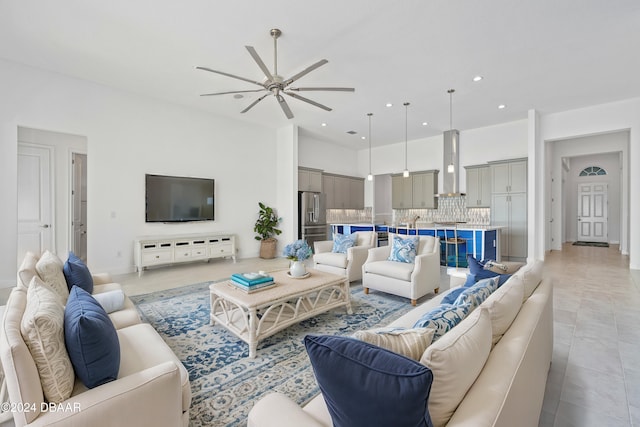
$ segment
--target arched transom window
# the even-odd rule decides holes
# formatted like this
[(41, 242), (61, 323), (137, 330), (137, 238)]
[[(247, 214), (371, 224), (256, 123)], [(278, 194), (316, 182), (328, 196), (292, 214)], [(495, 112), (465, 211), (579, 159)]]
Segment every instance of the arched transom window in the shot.
[(579, 176), (591, 176), (602, 175), (606, 175), (607, 173), (605, 170), (600, 167), (596, 166), (590, 166), (585, 168), (580, 172)]

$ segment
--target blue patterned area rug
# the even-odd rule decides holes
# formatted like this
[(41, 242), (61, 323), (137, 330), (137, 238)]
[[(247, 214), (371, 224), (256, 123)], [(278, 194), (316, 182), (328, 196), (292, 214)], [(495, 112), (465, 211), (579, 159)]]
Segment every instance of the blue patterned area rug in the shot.
[(248, 345), (220, 326), (210, 326), (209, 321), (210, 305), (208, 283), (201, 283), (149, 294), (131, 297), (141, 314), (143, 321), (150, 323), (159, 333), (183, 363), (189, 373), (193, 397), (190, 412), (190, 427), (215, 426), (246, 426), (248, 412), (256, 401), (270, 392), (280, 392), (287, 395), (300, 404), (304, 404), (319, 392), (303, 342), (304, 335), (312, 334), (351, 335), (354, 331), (388, 324), (411, 309), (409, 300), (391, 295), (373, 292), (368, 295), (363, 294), (360, 282), (355, 282), (351, 288), (353, 315), (347, 315), (345, 308), (338, 308), (290, 327), (260, 342), (255, 359), (248, 359)]

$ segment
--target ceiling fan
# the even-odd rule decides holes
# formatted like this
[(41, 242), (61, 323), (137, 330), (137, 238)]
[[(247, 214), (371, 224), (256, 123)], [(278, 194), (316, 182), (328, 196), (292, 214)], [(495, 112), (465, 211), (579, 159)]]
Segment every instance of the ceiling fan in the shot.
[(195, 67), (198, 69), (211, 72), (251, 83), (260, 86), (260, 89), (250, 90), (229, 91), (225, 92), (203, 94), (200, 96), (213, 96), (220, 95), (267, 91), (267, 93), (259, 97), (240, 113), (245, 113), (266, 97), (273, 94), (288, 119), (295, 117), (282, 94), (286, 95), (328, 111), (333, 109), (295, 93), (301, 91), (335, 91), (354, 92), (355, 88), (335, 87), (291, 87), (290, 85), (299, 79), (328, 62), (328, 60), (323, 59), (315, 63), (289, 78), (285, 79), (278, 74), (277, 61), (277, 40), (282, 33), (280, 29), (271, 29), (270, 34), (274, 40), (274, 69), (272, 74), (256, 51), (252, 46), (245, 46), (254, 60), (265, 75), (265, 79), (261, 82), (205, 67)]

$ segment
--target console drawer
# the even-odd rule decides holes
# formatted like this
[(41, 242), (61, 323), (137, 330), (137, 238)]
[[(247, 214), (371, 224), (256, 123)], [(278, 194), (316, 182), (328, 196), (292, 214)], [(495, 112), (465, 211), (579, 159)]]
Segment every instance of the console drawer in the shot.
[(161, 264), (171, 262), (172, 260), (172, 250), (145, 250), (142, 254), (142, 260), (145, 266), (146, 265)]

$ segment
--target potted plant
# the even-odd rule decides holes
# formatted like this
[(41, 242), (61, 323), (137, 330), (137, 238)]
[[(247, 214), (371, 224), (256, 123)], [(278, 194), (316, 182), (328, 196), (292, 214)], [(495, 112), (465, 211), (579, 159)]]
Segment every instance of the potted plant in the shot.
[(254, 239), (261, 241), (260, 254), (260, 258), (267, 259), (275, 258), (277, 240), (272, 236), (281, 234), (281, 230), (276, 227), (280, 220), (273, 208), (267, 206), (261, 202), (258, 203), (260, 208), (258, 218), (253, 229), (257, 234)]

